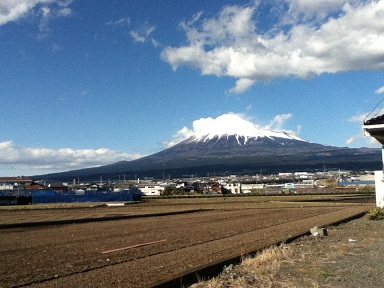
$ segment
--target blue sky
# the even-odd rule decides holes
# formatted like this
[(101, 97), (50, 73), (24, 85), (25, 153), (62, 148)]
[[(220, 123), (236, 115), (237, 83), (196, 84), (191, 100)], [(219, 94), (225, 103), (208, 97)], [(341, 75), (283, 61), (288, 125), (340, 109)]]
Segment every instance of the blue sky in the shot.
[(26, 0), (1, 0), (0, 5), (0, 176), (32, 175), (107, 164), (136, 158), (157, 152), (187, 137), (194, 129), (194, 121), (217, 117), (231, 113), (259, 125), (278, 131), (288, 131), (308, 141), (335, 146), (362, 147), (379, 147), (372, 139), (363, 135), (362, 120), (384, 96), (384, 1), (308, 0), (209, 1), (193, 0), (136, 1)]

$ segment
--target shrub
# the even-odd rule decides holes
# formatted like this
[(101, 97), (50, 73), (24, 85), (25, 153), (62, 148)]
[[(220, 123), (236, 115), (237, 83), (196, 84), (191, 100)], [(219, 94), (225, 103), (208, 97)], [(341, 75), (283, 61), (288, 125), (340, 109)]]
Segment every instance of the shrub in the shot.
[(382, 208), (377, 207), (375, 208), (370, 210), (368, 214), (369, 219), (372, 220), (383, 220), (384, 218), (384, 209)]

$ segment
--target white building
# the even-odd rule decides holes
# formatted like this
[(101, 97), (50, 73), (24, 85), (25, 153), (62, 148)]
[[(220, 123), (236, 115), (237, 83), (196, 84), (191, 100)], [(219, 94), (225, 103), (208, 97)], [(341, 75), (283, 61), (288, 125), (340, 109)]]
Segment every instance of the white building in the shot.
[[(383, 120), (384, 114), (375, 118), (370, 119), (365, 122), (363, 128), (366, 134), (371, 136), (377, 140), (382, 146), (382, 161), (384, 167), (384, 127)], [(384, 208), (384, 177), (383, 170), (375, 171), (375, 184), (376, 204), (377, 207)]]
[(164, 187), (163, 187), (159, 185), (143, 185), (145, 186), (140, 186), (139, 188), (143, 194), (144, 193), (147, 196), (160, 196), (164, 190)]
[(241, 192), (241, 184), (239, 183), (228, 183), (223, 187), (228, 190), (233, 194), (240, 194)]

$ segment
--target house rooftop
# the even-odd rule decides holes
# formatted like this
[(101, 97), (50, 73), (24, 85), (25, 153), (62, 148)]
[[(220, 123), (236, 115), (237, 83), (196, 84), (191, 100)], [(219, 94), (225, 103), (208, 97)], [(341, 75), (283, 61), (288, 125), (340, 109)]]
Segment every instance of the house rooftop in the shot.
[(365, 119), (363, 124), (364, 124), (362, 128), (364, 129), (365, 133), (365, 135), (370, 136), (376, 139), (380, 144), (384, 145), (384, 116), (383, 109), (376, 113), (375, 113), (374, 117), (368, 118), (370, 119)]

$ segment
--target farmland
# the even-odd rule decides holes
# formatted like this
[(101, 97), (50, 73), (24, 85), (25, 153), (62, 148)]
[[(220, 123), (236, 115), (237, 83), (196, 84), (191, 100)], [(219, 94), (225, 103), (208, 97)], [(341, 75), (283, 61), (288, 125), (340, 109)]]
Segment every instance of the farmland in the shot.
[(42, 205), (12, 208), (8, 207), (0, 210), (0, 242), (0, 269), (2, 273), (0, 287), (138, 287), (155, 286), (163, 282), (221, 261), (261, 249), (270, 245), (307, 232), (313, 226), (325, 226), (362, 213), (373, 207), (371, 200), (352, 203), (335, 201), (322, 202), (321, 196), (272, 196), (267, 197), (221, 197), (204, 199), (152, 199), (144, 203), (113, 207), (89, 204), (67, 206), (63, 205), (51, 206)]

